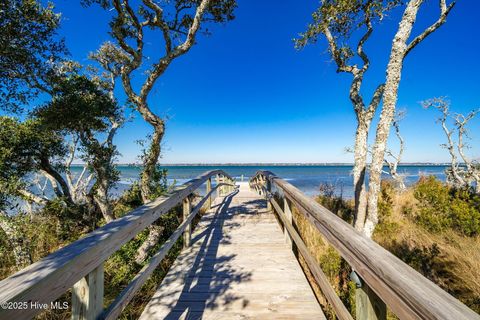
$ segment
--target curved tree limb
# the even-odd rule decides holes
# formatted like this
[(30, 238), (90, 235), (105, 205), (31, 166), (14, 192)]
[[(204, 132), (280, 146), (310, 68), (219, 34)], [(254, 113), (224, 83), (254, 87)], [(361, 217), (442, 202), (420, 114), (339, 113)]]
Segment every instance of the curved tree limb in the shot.
[(455, 4), (454, 0), (447, 8), (446, 0), (439, 0), (440, 8), (440, 15), (437, 21), (424, 30), (421, 34), (416, 37), (408, 44), (406, 49), (405, 56), (422, 41), (427, 37), (438, 29), (442, 25), (446, 22), (446, 18)]

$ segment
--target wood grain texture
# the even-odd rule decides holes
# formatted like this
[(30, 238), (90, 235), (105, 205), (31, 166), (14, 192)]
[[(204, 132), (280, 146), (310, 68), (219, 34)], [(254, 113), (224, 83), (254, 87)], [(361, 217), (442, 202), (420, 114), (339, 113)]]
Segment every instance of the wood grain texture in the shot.
[(355, 296), (356, 294), (356, 320), (387, 320), (387, 311), (385, 303), (365, 284), (361, 287), (356, 289)]
[[(187, 196), (183, 201), (183, 219), (184, 221), (188, 220), (189, 217), (191, 213), (191, 209), (192, 203), (190, 196)], [(186, 225), (183, 235), (183, 244), (184, 248), (189, 247), (191, 242), (191, 236), (192, 228), (191, 223), (190, 223)]]
[[(277, 202), (272, 197), (270, 201), (281, 220), (289, 236), (290, 241), (294, 242), (307, 264), (316, 281), (321, 288), (322, 292), (334, 309), (337, 317), (341, 320), (354, 320), (344, 305), (329, 282), (327, 277), (323, 272), (318, 263), (311, 255), (307, 247), (291, 222), (291, 211), (290, 213), (290, 217), (282, 210)], [(288, 204), (285, 208), (289, 210)], [(291, 242), (287, 244), (291, 247)]]
[(364, 236), (347, 223), (287, 182), (279, 178), (269, 171), (259, 171), (256, 176), (261, 176), (267, 179), (284, 193), (287, 198), (294, 203), (295, 207), (305, 216), (354, 269), (368, 285), (387, 305), (400, 319), (443, 319), (447, 320), (480, 319), (480, 316), (456, 299), (376, 243), (372, 240)]
[(163, 244), (159, 250), (140, 271), (119, 295), (110, 305), (107, 310), (103, 313), (102, 318), (108, 320), (112, 319), (117, 319), (123, 310), (146, 281), (170, 250), (182, 234), (184, 234), (186, 230), (190, 226), (193, 220), (209, 197), (220, 185), (217, 185), (214, 189), (209, 192), (190, 212), (189, 208), (189, 215), (185, 217), (183, 222), (180, 225), (172, 234), (167, 241)]
[(103, 263), (96, 268), (85, 277), (83, 278), (74, 285), (72, 291), (72, 320), (95, 320), (99, 317), (103, 310), (104, 286), (104, 272)]
[[(107, 224), (89, 234), (85, 237), (61, 249), (4, 280), (0, 281), (0, 302), (20, 302), (29, 301), (41, 303), (49, 303), (57, 299), (77, 282), (88, 274), (101, 264), (124, 244), (156, 220), (162, 215), (166, 213), (194, 191), (209, 178), (218, 174), (228, 175), (220, 170), (214, 170), (205, 173), (175, 189), (169, 196), (160, 197), (153, 201), (134, 210), (128, 214)], [(29, 319), (42, 310), (29, 308), (22, 310), (8, 310), (0, 309), (0, 319)]]
[(326, 319), (291, 249), (285, 242), (284, 235), (274, 216), (266, 209), (266, 200), (249, 190), (247, 183), (240, 183), (240, 191), (232, 196), (222, 197), (216, 200), (212, 209), (202, 217), (192, 236), (192, 246), (181, 253), (146, 307), (140, 319)]

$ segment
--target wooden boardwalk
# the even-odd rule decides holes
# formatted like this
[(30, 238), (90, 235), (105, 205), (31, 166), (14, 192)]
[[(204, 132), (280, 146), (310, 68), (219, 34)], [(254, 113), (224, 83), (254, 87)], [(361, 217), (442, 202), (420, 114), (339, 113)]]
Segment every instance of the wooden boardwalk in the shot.
[[(325, 319), (309, 285), (286, 239), (292, 240), (297, 250), (304, 258), (309, 270), (339, 320), (354, 320), (349, 310), (345, 307), (319, 265), (291, 222), (291, 209), (296, 208), (355, 271), (358, 281), (355, 295), (356, 319), (373, 319), (386, 320), (387, 309), (401, 319), (480, 320), (479, 315), (376, 243), (355, 230), (352, 226), (286, 181), (269, 171), (259, 171), (246, 183), (240, 183), (239, 189), (233, 190), (235, 180), (222, 169), (207, 171), (175, 188), (169, 193), (143, 205), (116, 219), (7, 278), (0, 281), (0, 300), (6, 308), (0, 308), (0, 320), (33, 318), (71, 289), (72, 294), (71, 305), (72, 319), (111, 320), (121, 318), (124, 310), (163, 260), (179, 238), (183, 236), (191, 246), (181, 252), (140, 317), (144, 319)], [(139, 272), (106, 308), (104, 304), (104, 262), (138, 234), (178, 205), (183, 205), (183, 221)], [(193, 220), (205, 205), (211, 208), (201, 219), (192, 235), (190, 226)], [(284, 235), (272, 212), (267, 211), (266, 194), (269, 199), (269, 203), (286, 228), (288, 234)], [(204, 184), (208, 193), (192, 205), (191, 196)], [(229, 196), (218, 197), (212, 207), (210, 202), (212, 194), (220, 190)], [(27, 306), (29, 301), (43, 307)], [(279, 191), (278, 197), (272, 197), (273, 190)], [(212, 187), (213, 178), (218, 182)]]
[(192, 236), (192, 246), (180, 254), (142, 314), (141, 319), (326, 319), (293, 253), (285, 241), (284, 235), (273, 214), (266, 209), (266, 201), (256, 193), (250, 190), (247, 183), (240, 183), (239, 191), (230, 196), (217, 198), (212, 209), (203, 216)]

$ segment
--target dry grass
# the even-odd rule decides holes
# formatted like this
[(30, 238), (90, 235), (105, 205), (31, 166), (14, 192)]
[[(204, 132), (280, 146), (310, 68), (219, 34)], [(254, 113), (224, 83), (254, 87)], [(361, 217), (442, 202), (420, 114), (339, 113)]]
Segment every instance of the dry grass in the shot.
[(405, 250), (413, 250), (417, 248), (430, 248), (434, 245), (438, 247), (439, 252), (432, 262), (437, 269), (426, 275), (444, 289), (469, 306), (477, 312), (480, 312), (480, 237), (465, 237), (451, 230), (436, 234), (427, 231), (403, 214), (403, 208), (407, 205), (414, 206), (416, 201), (411, 190), (393, 196), (393, 211), (391, 216), (386, 219), (385, 224), (393, 224), (392, 230), (376, 232), (374, 236), (374, 240), (388, 250), (405, 260), (403, 256)]
[[(431, 233), (418, 225), (403, 213), (405, 206), (415, 206), (416, 201), (411, 190), (400, 194), (393, 194), (392, 199), (392, 211), (390, 215), (383, 218), (374, 235), (374, 240), (382, 246), (416, 269), (445, 290), (477, 312), (480, 312), (480, 237), (465, 237), (451, 230), (438, 234)], [(312, 255), (321, 266), (332, 286), (353, 316), (355, 313), (355, 288), (348, 278), (350, 268), (333, 247), (323, 238), (315, 227), (297, 210), (293, 207), (293, 217), (295, 226)], [(301, 255), (299, 261), (328, 319), (335, 319), (333, 309), (326, 301)], [(389, 319), (396, 319), (395, 315), (389, 314)]]

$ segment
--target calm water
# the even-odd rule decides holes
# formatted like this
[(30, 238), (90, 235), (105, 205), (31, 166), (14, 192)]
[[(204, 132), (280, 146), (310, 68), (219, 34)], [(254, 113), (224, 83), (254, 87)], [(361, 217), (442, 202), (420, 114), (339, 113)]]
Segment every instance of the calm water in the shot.
[[(273, 172), (278, 176), (288, 181), (304, 192), (309, 195), (313, 195), (317, 194), (319, 185), (323, 183), (330, 183), (336, 185), (337, 193), (342, 193), (343, 197), (350, 198), (353, 194), (351, 169), (352, 171), (352, 166), (344, 165), (339, 166), (329, 165), (307, 166), (263, 166), (167, 166), (169, 183), (181, 184), (201, 174), (206, 171), (214, 169), (221, 169), (228, 173), (239, 181), (243, 174), (245, 182), (259, 170), (269, 170)], [(405, 178), (406, 183), (409, 184), (416, 182), (421, 175), (434, 175), (443, 180), (445, 178), (444, 171), (447, 166), (441, 165), (431, 165), (427, 166), (417, 165), (410, 165), (408, 166), (400, 166), (398, 170)], [(117, 193), (127, 188), (138, 178), (140, 170), (138, 167), (128, 166), (120, 166), (121, 178), (117, 188)], [(385, 174), (385, 178), (389, 177)]]

